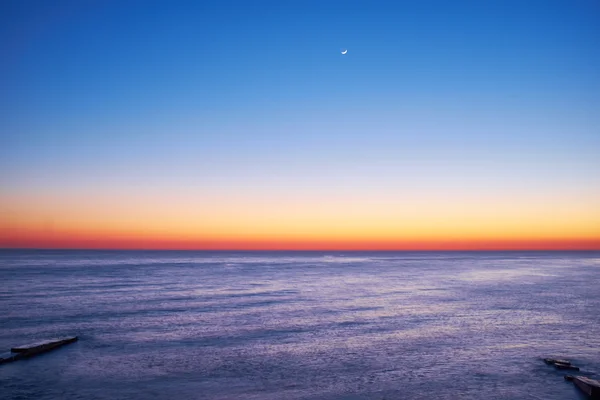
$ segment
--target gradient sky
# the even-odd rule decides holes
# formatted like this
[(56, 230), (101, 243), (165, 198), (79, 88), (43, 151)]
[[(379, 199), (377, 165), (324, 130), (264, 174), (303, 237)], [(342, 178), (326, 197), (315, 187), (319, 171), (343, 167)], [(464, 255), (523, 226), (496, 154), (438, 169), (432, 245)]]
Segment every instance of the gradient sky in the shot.
[(533, 1), (243, 1), (1, 1), (0, 7), (0, 247), (181, 248), (251, 249), (409, 249), (600, 248), (600, 4), (597, 0)]

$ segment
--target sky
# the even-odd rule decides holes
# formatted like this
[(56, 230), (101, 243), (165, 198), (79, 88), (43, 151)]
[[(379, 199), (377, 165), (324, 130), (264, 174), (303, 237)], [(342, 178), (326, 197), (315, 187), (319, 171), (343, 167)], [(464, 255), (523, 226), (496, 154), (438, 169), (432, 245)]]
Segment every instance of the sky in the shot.
[(0, 3), (0, 247), (53, 248), (432, 250), (463, 249), (600, 249), (600, 3), (594, 0), (384, 1), (19, 1), (7, 0)]

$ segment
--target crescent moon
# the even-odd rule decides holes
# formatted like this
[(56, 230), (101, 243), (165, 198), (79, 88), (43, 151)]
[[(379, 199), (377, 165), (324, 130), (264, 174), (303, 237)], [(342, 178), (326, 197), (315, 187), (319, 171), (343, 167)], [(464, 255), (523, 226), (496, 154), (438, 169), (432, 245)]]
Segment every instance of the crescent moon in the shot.
[(344, 55), (348, 52), (347, 48), (346, 50), (344, 50), (340, 53)]

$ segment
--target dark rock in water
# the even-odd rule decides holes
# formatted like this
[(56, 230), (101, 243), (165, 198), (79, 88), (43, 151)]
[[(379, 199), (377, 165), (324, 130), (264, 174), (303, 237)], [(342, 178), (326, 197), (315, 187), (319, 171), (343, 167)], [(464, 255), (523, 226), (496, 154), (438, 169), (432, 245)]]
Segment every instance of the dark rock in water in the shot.
[(546, 364), (551, 365), (558, 369), (573, 370), (579, 371), (578, 367), (572, 365), (570, 361), (562, 359), (545, 358), (544, 361)]
[(29, 356), (45, 352), (64, 345), (77, 341), (79, 337), (75, 336), (74, 337), (70, 337), (54, 339), (50, 340), (42, 341), (27, 345), (19, 346), (11, 348), (11, 352), (23, 354), (25, 356)]
[(545, 358), (544, 361), (547, 364), (553, 364), (558, 363), (567, 365), (571, 365), (571, 362), (567, 360), (559, 359)]
[(556, 362), (553, 364), (556, 369), (570, 370), (574, 370), (579, 371), (579, 367), (574, 366), (569, 364), (565, 364), (557, 362)]
[(564, 379), (568, 381), (573, 381), (574, 377), (573, 375), (566, 375), (565, 374)]
[(577, 377), (573, 377), (573, 381), (576, 386), (582, 391), (588, 395), (592, 399), (600, 399), (600, 382), (589, 378), (580, 376), (575, 376)]

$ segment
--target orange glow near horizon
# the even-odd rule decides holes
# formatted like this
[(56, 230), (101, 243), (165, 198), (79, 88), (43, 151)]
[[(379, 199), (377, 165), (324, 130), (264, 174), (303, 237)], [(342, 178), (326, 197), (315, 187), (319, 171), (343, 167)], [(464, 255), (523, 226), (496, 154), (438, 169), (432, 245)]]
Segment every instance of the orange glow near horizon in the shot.
[(482, 234), (429, 235), (400, 232), (395, 236), (391, 234), (383, 235), (353, 233), (335, 234), (294, 235), (289, 233), (247, 235), (205, 234), (174, 234), (167, 232), (132, 231), (76, 229), (64, 230), (48, 227), (40, 230), (1, 228), (0, 233), (0, 247), (9, 248), (53, 248), (98, 249), (215, 250), (400, 250), (600, 250), (600, 237), (592, 235), (583, 236), (534, 235), (506, 235)]
[(88, 249), (129, 249), (166, 250), (326, 250), (360, 251), (378, 250), (421, 251), (450, 250), (600, 250), (600, 239), (596, 238), (575, 239), (571, 238), (559, 239), (475, 239), (463, 238), (452, 240), (431, 239), (427, 240), (374, 240), (368, 239), (358, 240), (317, 240), (299, 239), (295, 240), (267, 239), (195, 239), (179, 239), (164, 237), (134, 237), (114, 235), (86, 235), (76, 234), (46, 235), (42, 233), (32, 233), (16, 235), (2, 231), (0, 235), (0, 247), (9, 248)]
[(313, 192), (282, 194), (236, 196), (211, 192), (211, 197), (192, 193), (161, 194), (138, 191), (115, 196), (87, 193), (54, 195), (0, 196), (0, 247), (11, 248), (163, 249), (236, 250), (560, 250), (600, 250), (600, 210), (596, 205), (596, 196), (576, 194), (550, 197), (534, 194), (520, 196), (517, 201), (506, 195), (473, 196), (466, 193), (435, 195), (422, 193), (411, 196), (377, 192), (340, 196)]

